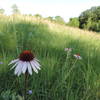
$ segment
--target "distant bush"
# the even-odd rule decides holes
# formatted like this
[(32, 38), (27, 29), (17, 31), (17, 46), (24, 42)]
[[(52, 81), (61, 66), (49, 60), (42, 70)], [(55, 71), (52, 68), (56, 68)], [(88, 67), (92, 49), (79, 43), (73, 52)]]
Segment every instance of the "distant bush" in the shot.
[(60, 24), (65, 24), (65, 23), (64, 19), (60, 16), (55, 16), (54, 19), (54, 21)]
[(52, 21), (54, 21), (54, 18), (50, 16), (45, 18), (45, 19)]
[(70, 20), (66, 25), (75, 27), (79, 27), (79, 20), (76, 16), (75, 18), (70, 18)]
[(38, 14), (33, 15), (38, 18), (42, 18), (42, 15)]

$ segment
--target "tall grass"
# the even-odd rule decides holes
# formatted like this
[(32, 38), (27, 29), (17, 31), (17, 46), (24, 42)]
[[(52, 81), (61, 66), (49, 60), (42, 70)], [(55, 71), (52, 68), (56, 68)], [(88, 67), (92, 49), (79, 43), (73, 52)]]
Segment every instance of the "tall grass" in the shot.
[[(36, 57), (40, 60), (41, 64), (41, 70), (38, 75), (34, 73), (31, 77), (30, 75), (28, 86), (33, 92), (31, 96), (29, 96), (29, 100), (99, 100), (100, 98), (100, 73), (99, 75), (100, 69), (100, 45), (99, 47), (100, 41), (100, 36), (95, 33), (81, 30), (61, 25), (42, 19), (38, 19), (33, 17), (18, 15), (14, 16), (0, 16), (0, 59), (3, 63), (0, 67), (0, 93), (4, 91), (9, 90), (13, 91), (20, 95), (23, 93), (23, 86), (24, 82), (23, 75), (19, 77), (17, 77), (13, 74), (13, 70), (10, 70), (11, 66), (8, 66), (9, 61), (18, 57), (19, 53), (23, 50), (31, 50), (35, 53)], [(82, 56), (82, 60), (76, 60), (73, 55), (78, 53)], [(68, 53), (63, 50), (67, 47), (68, 48), (72, 48), (72, 50), (71, 54), (67, 57)]]

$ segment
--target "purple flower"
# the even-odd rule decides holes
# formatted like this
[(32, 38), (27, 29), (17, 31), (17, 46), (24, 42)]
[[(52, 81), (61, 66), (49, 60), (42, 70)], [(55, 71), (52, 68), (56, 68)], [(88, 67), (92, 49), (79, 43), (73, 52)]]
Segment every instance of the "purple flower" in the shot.
[(72, 48), (65, 48), (65, 51), (70, 52), (72, 51)]
[(0, 62), (0, 64), (3, 64), (3, 62)]
[(74, 57), (77, 59), (81, 60), (83, 58), (79, 55), (81, 54), (74, 54)]
[(31, 95), (32, 94), (32, 90), (29, 90), (28, 93), (29, 94)]

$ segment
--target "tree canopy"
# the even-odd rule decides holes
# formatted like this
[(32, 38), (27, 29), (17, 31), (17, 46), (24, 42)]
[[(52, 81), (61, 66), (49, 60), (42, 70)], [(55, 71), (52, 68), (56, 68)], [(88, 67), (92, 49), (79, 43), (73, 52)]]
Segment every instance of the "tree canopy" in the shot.
[(55, 16), (54, 21), (60, 24), (65, 24), (65, 23), (64, 19), (60, 16)]
[(75, 18), (70, 18), (69, 22), (65, 25), (67, 25), (75, 27), (79, 27), (79, 18), (77, 17), (73, 17)]
[(86, 29), (94, 31), (100, 32), (100, 6), (96, 7), (92, 7), (92, 8), (85, 11), (81, 13), (81, 15), (79, 17), (79, 28)]

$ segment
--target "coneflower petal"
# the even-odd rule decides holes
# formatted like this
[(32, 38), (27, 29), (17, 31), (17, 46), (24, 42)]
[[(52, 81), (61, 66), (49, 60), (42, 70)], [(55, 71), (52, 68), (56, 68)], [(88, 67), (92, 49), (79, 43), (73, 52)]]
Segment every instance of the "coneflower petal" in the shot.
[(19, 59), (14, 59), (16, 60), (12, 60), (8, 65), (12, 64), (19, 61)]
[(28, 67), (28, 71), (31, 76), (32, 74), (32, 70), (31, 66), (29, 62), (27, 62)]
[(25, 61), (23, 64), (22, 73), (24, 74), (26, 71), (28, 67), (27, 63)]
[(22, 72), (22, 66), (20, 66), (20, 69), (17, 74), (19, 76)]
[(34, 58), (34, 60), (38, 61), (39, 63), (40, 61), (38, 59)]
[(38, 70), (37, 70), (32, 62), (32, 60), (30, 63), (33, 69), (37, 74), (38, 72)]
[(37, 66), (41, 66), (37, 61), (33, 60), (33, 61)]
[(22, 64), (20, 60), (19, 62), (15, 69), (15, 73), (14, 71), (15, 75), (16, 75), (21, 68), (21, 64)]
[(32, 62), (32, 63), (36, 68), (40, 70), (42, 68), (38, 67), (41, 66), (37, 63), (33, 61)]
[(17, 66), (18, 64), (18, 62), (16, 62), (10, 70), (11, 70)]
[(17, 74), (18, 76), (22, 73), (23, 63), (24, 62), (20, 62), (22, 63), (20, 66), (20, 68)]

